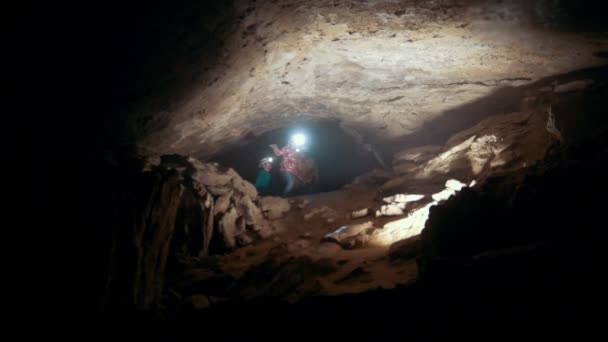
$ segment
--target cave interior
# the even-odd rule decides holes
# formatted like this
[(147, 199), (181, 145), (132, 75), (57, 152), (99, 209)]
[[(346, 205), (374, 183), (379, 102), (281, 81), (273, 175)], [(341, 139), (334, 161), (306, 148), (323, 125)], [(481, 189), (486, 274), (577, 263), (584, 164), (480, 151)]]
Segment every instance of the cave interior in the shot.
[[(86, 19), (95, 39), (89, 56), (79, 61), (90, 71), (83, 83), (71, 84), (92, 101), (86, 115), (47, 118), (36, 134), (61, 153), (42, 153), (39, 163), (50, 167), (40, 177), (49, 216), (63, 219), (61, 207), (71, 202), (79, 229), (93, 232), (82, 263), (93, 275), (79, 303), (103, 318), (194, 319), (209, 327), (224, 321), (331, 322), (352, 333), (353, 326), (339, 326), (339, 321), (362, 322), (373, 331), (374, 323), (425, 324), (500, 322), (534, 323), (583, 322), (597, 328), (607, 298), (602, 283), (606, 254), (603, 218), (608, 150), (608, 118), (605, 100), (608, 94), (608, 22), (601, 4), (569, 0), (503, 1), (266, 0), (188, 1), (173, 3), (150, 2), (101, 8)], [(308, 143), (302, 154), (314, 160), (319, 182), (284, 195), (279, 170), (282, 161), (268, 145), (285, 146), (294, 132), (304, 132)], [(261, 158), (274, 156), (271, 191), (263, 197), (254, 186)]]

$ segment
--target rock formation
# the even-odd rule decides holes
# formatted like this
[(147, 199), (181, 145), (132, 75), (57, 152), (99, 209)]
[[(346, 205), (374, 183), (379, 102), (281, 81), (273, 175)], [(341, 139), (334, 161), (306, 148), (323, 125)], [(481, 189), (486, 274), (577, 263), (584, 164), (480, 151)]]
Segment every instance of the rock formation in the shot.
[[(203, 163), (194, 159), (176, 155), (146, 157), (145, 169), (133, 175), (132, 201), (126, 204), (124, 215), (116, 216), (110, 257), (111, 261), (108, 273), (107, 298), (110, 305), (115, 301), (125, 301), (121, 304), (140, 309), (149, 309), (160, 303), (163, 297), (168, 268), (174, 267), (178, 259), (184, 257), (201, 257), (213, 254), (228, 252), (238, 247), (273, 234), (275, 227), (264, 217), (259, 205), (256, 189), (231, 169), (225, 169), (217, 165)], [(277, 218), (290, 209), (286, 200), (261, 198), (262, 205), (272, 218)], [(202, 304), (199, 297), (193, 299), (193, 305), (199, 308)]]

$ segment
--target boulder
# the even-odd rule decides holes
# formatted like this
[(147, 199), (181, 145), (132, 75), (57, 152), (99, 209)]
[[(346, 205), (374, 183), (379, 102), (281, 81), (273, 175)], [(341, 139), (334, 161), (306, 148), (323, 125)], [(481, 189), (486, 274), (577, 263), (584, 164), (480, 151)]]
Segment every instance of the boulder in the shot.
[(264, 221), (262, 213), (260, 209), (252, 202), (251, 198), (247, 196), (244, 196), (236, 201), (236, 206), (239, 213), (245, 218), (246, 224), (252, 226), (258, 224), (262, 221)]
[(339, 244), (342, 248), (347, 249), (351, 249), (359, 247), (362, 247), (368, 244), (368, 242), (372, 239), (371, 235), (367, 234), (363, 232), (359, 234), (354, 236), (348, 237), (340, 241)]
[(254, 239), (249, 235), (246, 232), (245, 234), (241, 234), (236, 237), (236, 241), (239, 246), (245, 246), (250, 244), (253, 243)]
[(417, 201), (425, 197), (425, 195), (411, 194), (396, 194), (396, 195), (383, 198), (383, 201), (387, 203), (405, 203)]
[(395, 204), (387, 204), (389, 205), (384, 205), (377, 211), (376, 212), (376, 217), (387, 216), (392, 216), (403, 215), (404, 213), (404, 208), (402, 208), (402, 206)]
[(260, 237), (264, 238), (269, 237), (272, 233), (272, 226), (268, 223), (264, 217), (260, 208), (258, 208), (250, 198), (246, 196), (242, 196), (237, 202), (237, 209), (239, 213), (243, 216), (245, 224), (258, 234)]
[(344, 226), (331, 233), (326, 235), (321, 241), (329, 241), (339, 243), (339, 244), (344, 240), (348, 238), (359, 234), (373, 227), (372, 221), (368, 221), (363, 223), (351, 225)]
[(232, 179), (232, 184), (234, 189), (235, 189), (244, 195), (252, 199), (256, 199), (258, 195), (257, 190), (254, 185), (247, 181), (240, 178), (241, 177), (236, 178), (236, 177)]
[(425, 226), (431, 207), (437, 203), (433, 202), (411, 212), (407, 217), (387, 223), (380, 229), (373, 232), (372, 237), (369, 243), (375, 245), (382, 246), (386, 246), (403, 239), (420, 234)]
[(237, 224), (238, 214), (235, 208), (231, 207), (223, 216), (218, 223), (218, 232), (222, 240), (223, 246), (226, 249), (230, 250), (236, 248), (236, 236), (238, 231)]
[(228, 210), (228, 209), (233, 192), (231, 189), (230, 191), (219, 197), (215, 202), (213, 214), (216, 216), (223, 213)]
[(370, 209), (368, 208), (364, 208), (352, 212), (350, 216), (354, 219), (361, 218), (369, 215), (370, 213)]
[(213, 196), (219, 197), (217, 196), (222, 196), (229, 193), (233, 192), (232, 188), (228, 186), (210, 186), (209, 185), (208, 190)]
[(233, 176), (228, 174), (223, 174), (212, 171), (212, 169), (208, 167), (203, 167), (195, 169), (197, 170), (192, 174), (192, 178), (202, 184), (203, 184), (209, 188), (225, 188), (231, 185), (231, 183)]
[(260, 207), (264, 216), (265, 217), (272, 220), (277, 219), (281, 217), (290, 210), (290, 205), (289, 201), (283, 198), (279, 197), (260, 197), (259, 199)]

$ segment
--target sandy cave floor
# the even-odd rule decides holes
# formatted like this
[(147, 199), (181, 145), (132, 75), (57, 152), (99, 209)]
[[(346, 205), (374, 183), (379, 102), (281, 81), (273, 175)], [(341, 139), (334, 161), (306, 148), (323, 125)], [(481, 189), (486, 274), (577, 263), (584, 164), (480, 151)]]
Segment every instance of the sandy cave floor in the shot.
[[(322, 287), (322, 294), (331, 295), (362, 292), (370, 289), (391, 288), (398, 284), (406, 284), (415, 280), (417, 273), (416, 260), (390, 261), (388, 255), (389, 246), (381, 247), (366, 247), (347, 250), (332, 242), (322, 242), (322, 237), (345, 225), (365, 222), (371, 220), (377, 225), (381, 226), (387, 222), (401, 218), (407, 215), (376, 218), (369, 216), (357, 219), (350, 219), (350, 213), (355, 210), (367, 207), (376, 208), (381, 204), (381, 199), (377, 197), (377, 191), (369, 185), (355, 185), (335, 191), (311, 195), (291, 197), (292, 207), (287, 214), (273, 222), (278, 231), (273, 237), (239, 249), (223, 257), (221, 264), (224, 271), (236, 278), (240, 278), (250, 268), (265, 261), (271, 252), (279, 250), (282, 257), (308, 256), (314, 261), (330, 261), (337, 266), (334, 271), (317, 279)], [(334, 222), (329, 222), (319, 214), (306, 221), (303, 216), (315, 208), (320, 208), (325, 206), (334, 209), (337, 214)], [(296, 205), (306, 200), (311, 202), (301, 209)]]

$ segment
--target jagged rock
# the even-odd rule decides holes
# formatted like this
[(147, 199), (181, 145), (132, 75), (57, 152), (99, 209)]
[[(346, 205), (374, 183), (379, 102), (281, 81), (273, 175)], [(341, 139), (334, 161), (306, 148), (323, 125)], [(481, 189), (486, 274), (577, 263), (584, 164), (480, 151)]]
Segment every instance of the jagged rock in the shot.
[(389, 249), (389, 256), (392, 260), (397, 259), (409, 259), (414, 257), (419, 254), (422, 250), (422, 244), (420, 240), (420, 236), (416, 235), (396, 242), (391, 245)]
[(252, 237), (247, 234), (241, 234), (236, 237), (237, 244), (240, 246), (245, 246), (250, 244), (254, 241)]
[(221, 236), (224, 247), (229, 250), (234, 249), (236, 245), (236, 241), (235, 239), (238, 231), (237, 224), (238, 215), (237, 210), (232, 206), (223, 216), (218, 223), (218, 232)]
[(403, 161), (408, 161), (416, 163), (422, 163), (427, 161), (433, 158), (439, 154), (443, 150), (443, 146), (427, 145), (408, 149), (398, 152), (393, 158), (393, 164), (397, 164)]
[(237, 202), (237, 210), (245, 219), (246, 224), (252, 226), (262, 225), (265, 221), (262, 214), (261, 210), (252, 202), (251, 198), (246, 196), (242, 196)]
[(548, 117), (546, 127), (547, 132), (551, 134), (557, 139), (562, 142), (563, 142), (563, 137), (559, 129), (557, 128), (554, 115), (551, 106), (549, 106), (548, 110), (547, 108), (548, 113)]
[(210, 305), (210, 301), (208, 297), (206, 295), (202, 294), (195, 294), (188, 298), (186, 301), (191, 307), (192, 309), (196, 310), (200, 310), (208, 308)]
[[(201, 206), (201, 210), (207, 214), (205, 216), (207, 221), (202, 223), (203, 231), (203, 245), (201, 250), (198, 256), (204, 256), (208, 255), (210, 242), (213, 235), (214, 221), (215, 214), (214, 213), (214, 203), (211, 195), (207, 192), (205, 202)], [(207, 202), (210, 202), (209, 206), (207, 206)]]
[(385, 246), (400, 240), (419, 234), (424, 228), (429, 215), (430, 208), (437, 203), (433, 202), (415, 210), (406, 217), (395, 221), (390, 222), (384, 225), (382, 229), (377, 230), (373, 232), (371, 241), (369, 243), (374, 245)]
[(392, 216), (403, 215), (404, 213), (403, 209), (400, 205), (394, 204), (387, 204), (389, 205), (384, 205), (379, 209), (381, 210), (376, 211), (376, 217), (385, 216)]
[[(169, 256), (171, 238), (175, 230), (178, 209), (182, 201), (183, 188), (181, 183), (182, 177), (174, 170), (168, 170), (155, 169), (150, 172), (140, 174), (137, 180), (139, 186), (129, 189), (136, 201), (131, 200), (122, 204), (132, 206), (127, 210), (117, 211), (115, 222), (111, 222), (113, 227), (119, 227), (112, 232), (111, 245), (110, 266), (106, 287), (108, 296), (108, 305), (116, 305), (141, 309), (149, 309), (161, 301), (165, 280), (166, 261)], [(131, 272), (125, 273), (123, 269), (131, 269)]]
[(205, 198), (208, 192), (207, 188), (205, 187), (201, 184), (197, 182), (193, 182), (193, 188), (200, 197), (201, 198)]
[(348, 237), (339, 242), (339, 244), (342, 248), (347, 249), (351, 249), (359, 247), (362, 247), (368, 244), (368, 242), (372, 239), (371, 235), (366, 234), (363, 232), (359, 234), (354, 236)]
[(233, 190), (229, 187), (228, 186), (224, 187), (209, 186), (208, 189), (210, 193), (214, 196), (222, 196), (233, 192)]
[(205, 208), (210, 208), (213, 204), (213, 196), (209, 193), (208, 192), (205, 196), (205, 198), (203, 204)]
[(245, 232), (246, 230), (246, 221), (244, 217), (243, 216), (239, 216), (236, 221), (236, 229), (237, 227), (236, 234), (234, 235), (239, 235)]
[(368, 221), (363, 223), (351, 225), (344, 226), (331, 233), (326, 235), (321, 241), (328, 241), (335, 242), (339, 244), (344, 240), (348, 238), (359, 234), (373, 227), (372, 221)]
[(568, 92), (579, 91), (583, 90), (589, 86), (594, 83), (594, 82), (595, 81), (587, 79), (589, 80), (579, 80), (559, 85), (554, 88), (554, 92), (557, 93), (563, 93)]
[(464, 187), (466, 187), (466, 184), (465, 184), (453, 179), (451, 179), (446, 182), (445, 186), (447, 189), (451, 189), (455, 191), (459, 191)]
[(433, 200), (438, 202), (439, 201), (447, 200), (449, 198), (454, 195), (455, 195), (455, 191), (451, 189), (446, 189), (438, 193), (432, 195)]
[[(160, 303), (163, 296), (166, 265), (221, 252), (252, 243), (255, 238), (269, 236), (274, 231), (250, 198), (257, 196), (255, 188), (232, 170), (225, 171), (216, 165), (177, 155), (168, 155), (157, 158), (161, 161), (158, 167), (148, 167), (148, 171), (130, 175), (129, 184), (119, 191), (129, 194), (129, 202), (120, 203), (117, 214), (108, 222), (108, 226), (117, 228), (110, 239), (112, 244), (108, 249), (114, 251), (110, 257), (111, 267), (108, 272), (107, 289), (107, 305), (148, 309)], [(248, 227), (252, 228), (256, 233), (246, 231)], [(231, 201), (235, 202), (234, 206), (230, 206)], [(132, 270), (128, 275), (126, 269)], [(217, 246), (212, 240), (217, 240)]]
[(228, 209), (233, 192), (234, 191), (230, 190), (229, 191), (222, 195), (215, 201), (213, 215), (216, 216), (219, 214), (223, 213), (228, 210)]
[(204, 163), (197, 159), (192, 157), (188, 157), (187, 160), (188, 162), (198, 169), (208, 169), (214, 171), (212, 172), (217, 172), (217, 167), (216, 163)]
[(260, 237), (264, 239), (269, 237), (273, 235), (274, 232), (271, 225), (267, 224), (265, 221), (261, 224), (257, 225), (253, 227), (253, 229)]
[(208, 165), (203, 167), (195, 169), (197, 170), (192, 174), (192, 178), (203, 184), (209, 188), (225, 188), (230, 186), (233, 176), (228, 174), (224, 174), (218, 173), (214, 171)]
[(282, 217), (286, 212), (290, 210), (290, 205), (289, 201), (283, 198), (277, 197), (260, 197), (259, 201), (261, 210), (262, 210), (264, 216), (269, 219), (276, 219)]
[(229, 169), (227, 173), (233, 176), (232, 181), (232, 187), (243, 194), (243, 195), (248, 197), (252, 199), (256, 199), (258, 195), (257, 190), (254, 185), (247, 181), (242, 179), (233, 169)]
[(352, 212), (351, 214), (351, 218), (355, 219), (364, 217), (369, 215), (370, 213), (370, 209), (368, 208), (364, 208)]

